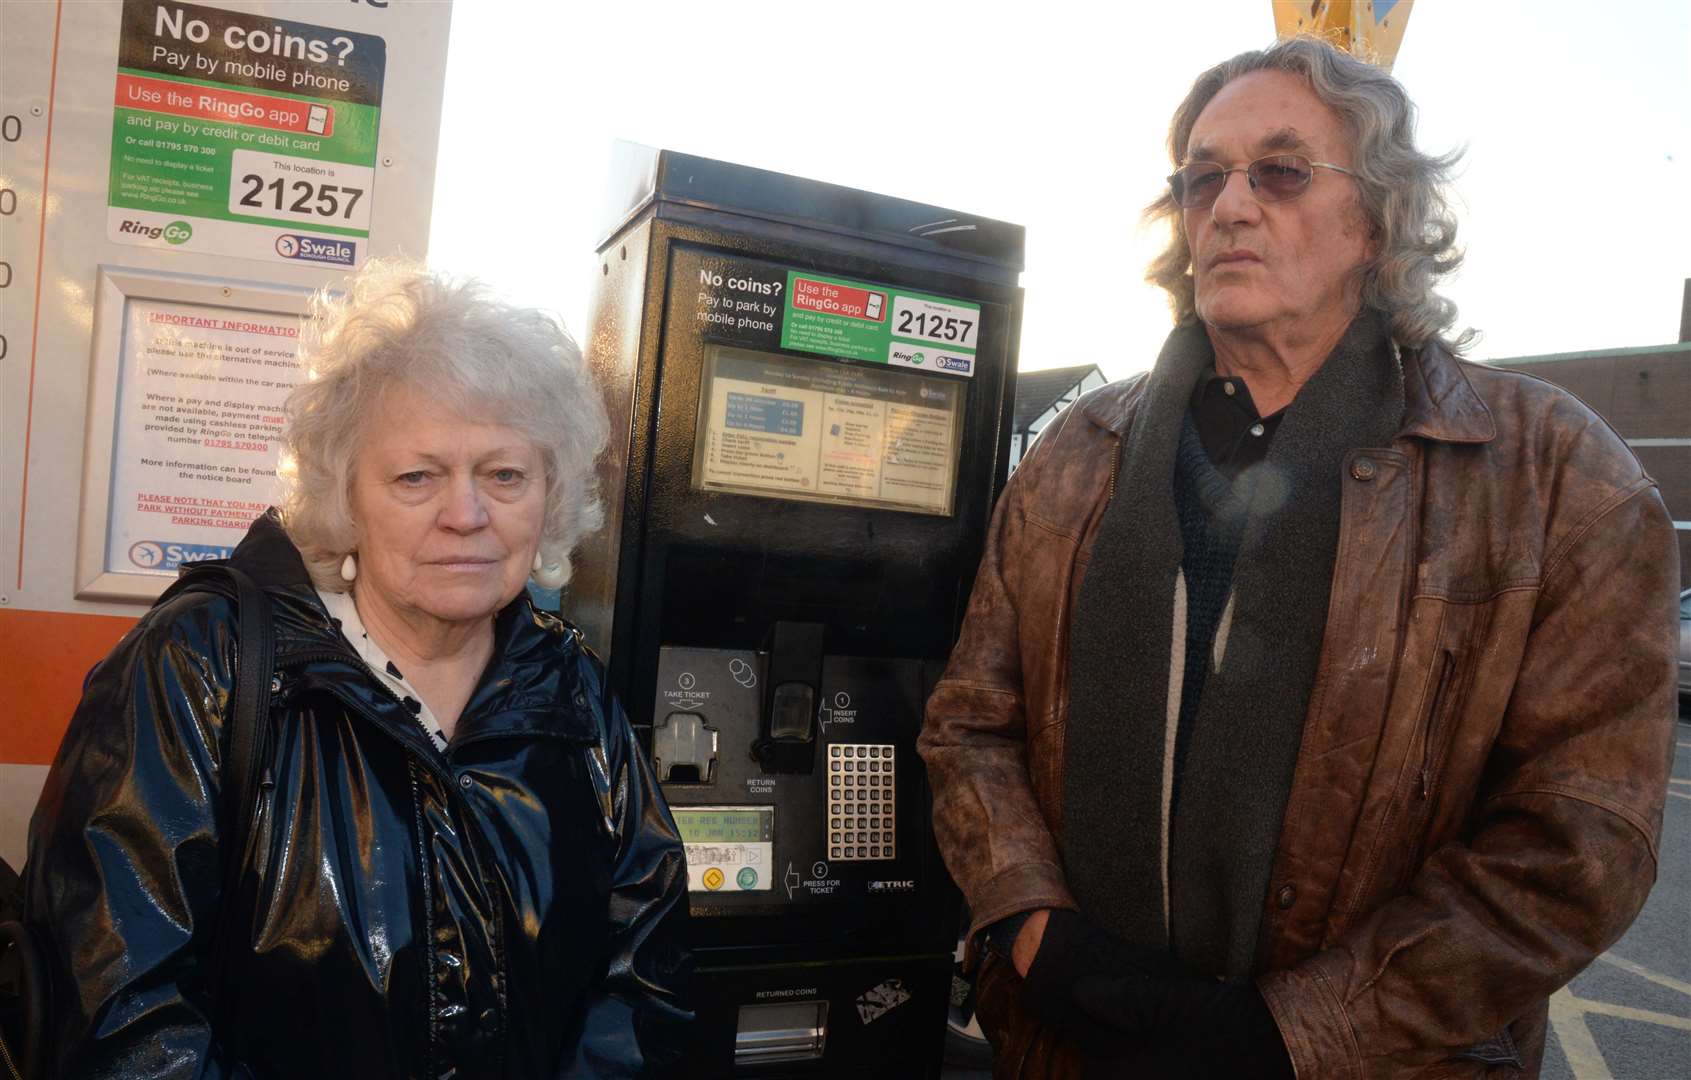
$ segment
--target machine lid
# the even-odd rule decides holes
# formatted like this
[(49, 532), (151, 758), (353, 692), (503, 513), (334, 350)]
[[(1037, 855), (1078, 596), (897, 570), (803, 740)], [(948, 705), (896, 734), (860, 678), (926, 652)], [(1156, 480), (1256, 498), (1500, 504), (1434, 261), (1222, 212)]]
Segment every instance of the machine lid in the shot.
[(667, 203), (702, 208), (970, 258), (1019, 271), (1025, 268), (1025, 230), (1022, 226), (880, 194), (701, 157), (619, 141), (615, 147), (608, 186), (604, 238), (600, 250), (650, 205)]

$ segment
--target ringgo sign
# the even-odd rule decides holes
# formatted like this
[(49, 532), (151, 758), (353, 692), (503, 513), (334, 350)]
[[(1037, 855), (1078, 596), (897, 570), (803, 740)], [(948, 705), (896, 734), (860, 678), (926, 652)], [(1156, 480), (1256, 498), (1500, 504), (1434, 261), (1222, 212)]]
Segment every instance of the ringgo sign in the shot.
[(865, 361), (973, 376), (981, 316), (979, 304), (840, 278), (790, 271), (780, 294), (785, 302), (780, 347)]
[(159, 0), (124, 0), (116, 83), (108, 196), (108, 238), (125, 244), (180, 244), (199, 252), (275, 261), (306, 260), (348, 266), (360, 261), (369, 236), (386, 47), (381, 37), (304, 23)]

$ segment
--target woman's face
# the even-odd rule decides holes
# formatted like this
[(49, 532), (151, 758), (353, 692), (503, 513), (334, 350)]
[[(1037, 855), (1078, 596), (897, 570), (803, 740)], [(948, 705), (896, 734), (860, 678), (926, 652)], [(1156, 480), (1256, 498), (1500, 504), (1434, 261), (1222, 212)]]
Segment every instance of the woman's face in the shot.
[(496, 423), (469, 419), (414, 388), (395, 384), (382, 394), (368, 424), (353, 475), (352, 508), (359, 531), (356, 586), (362, 603), (372, 599), (409, 620), (425, 619), (447, 624), (466, 624), (487, 618), (522, 592), (541, 536), (545, 485), (541, 455), (524, 435)]

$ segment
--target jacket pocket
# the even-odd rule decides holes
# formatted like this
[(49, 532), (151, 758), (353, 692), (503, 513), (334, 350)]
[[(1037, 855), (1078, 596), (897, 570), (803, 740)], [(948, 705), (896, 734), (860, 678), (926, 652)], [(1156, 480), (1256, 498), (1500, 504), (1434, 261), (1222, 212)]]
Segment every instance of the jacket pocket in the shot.
[(1430, 801), (1446, 728), (1445, 718), (1450, 711), (1448, 707), (1457, 664), (1456, 654), (1451, 649), (1442, 649), (1440, 655), (1438, 680), (1428, 714), (1428, 721), (1422, 747), (1422, 759), (1418, 774), (1419, 796), (1424, 801)]
[(1420, 765), (1413, 779), (1415, 791), (1414, 829), (1410, 835), (1413, 840), (1413, 854), (1406, 869), (1407, 878), (1413, 878), (1429, 853), (1431, 834), (1434, 824), (1434, 806), (1439, 787), (1439, 779), (1455, 711), (1456, 688), (1460, 657), (1456, 650), (1444, 647), (1439, 653), (1437, 664), (1438, 675), (1428, 711), (1421, 747)]

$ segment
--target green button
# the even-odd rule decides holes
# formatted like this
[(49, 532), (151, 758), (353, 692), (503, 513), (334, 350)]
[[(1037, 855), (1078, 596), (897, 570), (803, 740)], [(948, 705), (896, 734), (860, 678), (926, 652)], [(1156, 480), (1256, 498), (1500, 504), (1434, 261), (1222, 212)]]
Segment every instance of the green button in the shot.
[(736, 879), (739, 886), (742, 890), (750, 890), (756, 886), (758, 878), (756, 870), (750, 867), (744, 867), (739, 870)]

